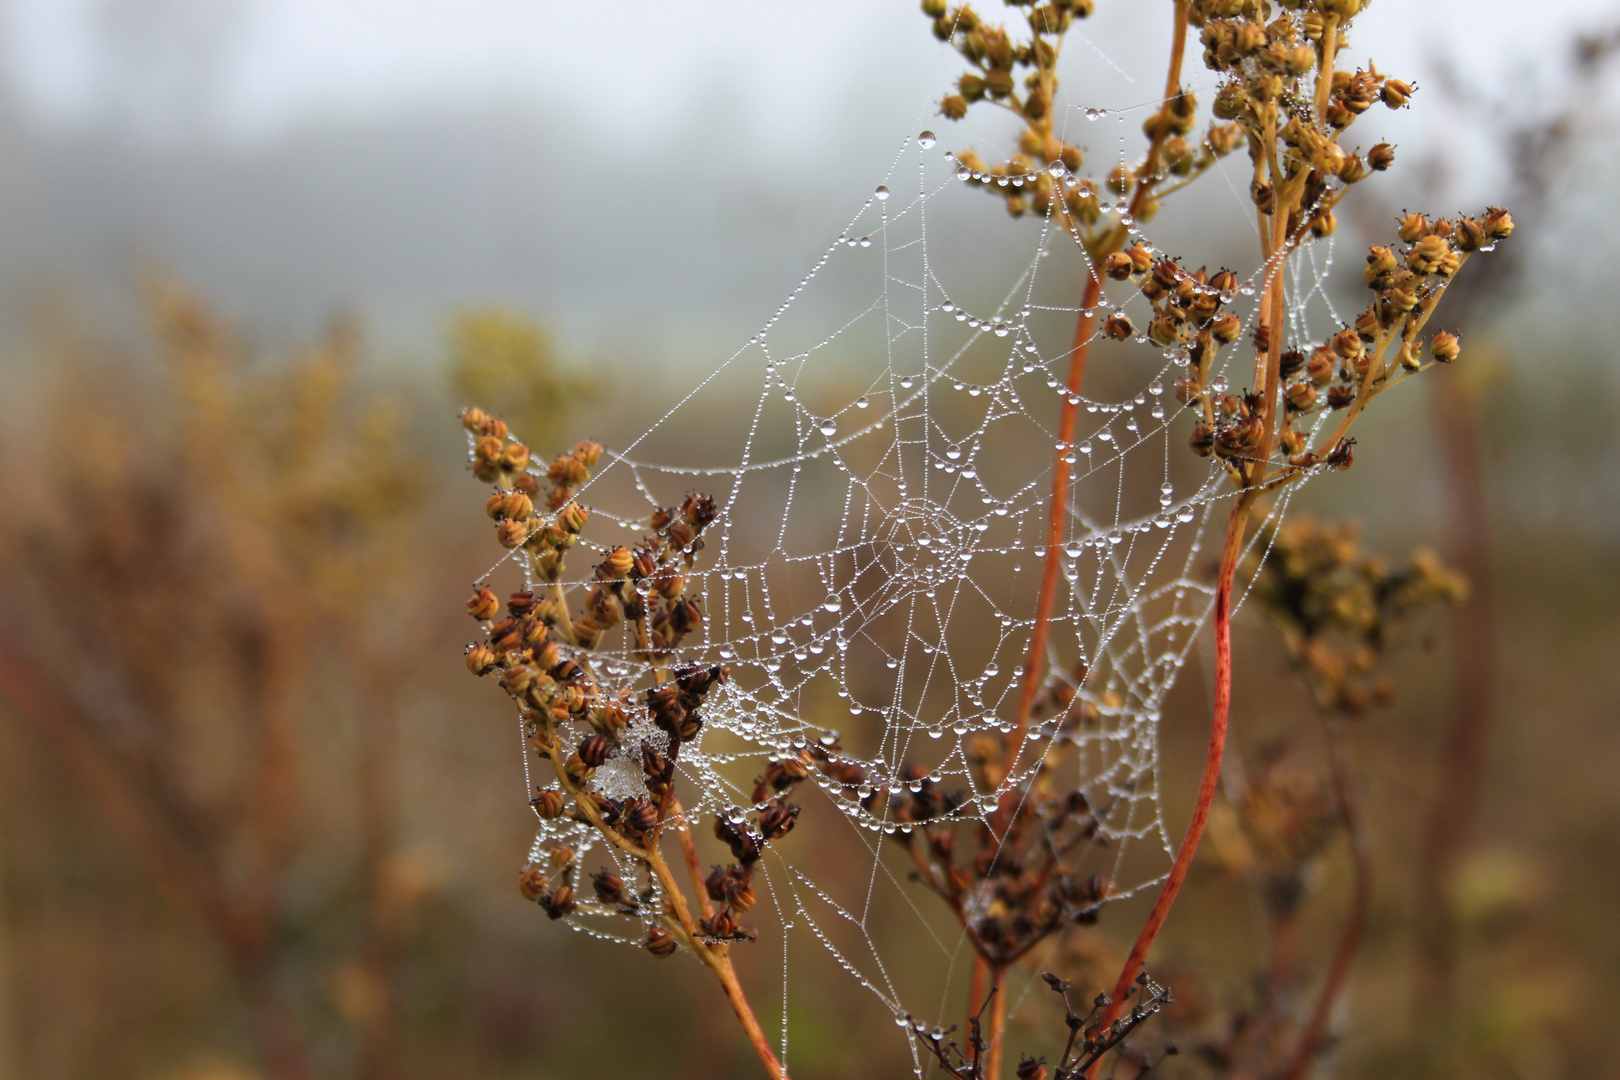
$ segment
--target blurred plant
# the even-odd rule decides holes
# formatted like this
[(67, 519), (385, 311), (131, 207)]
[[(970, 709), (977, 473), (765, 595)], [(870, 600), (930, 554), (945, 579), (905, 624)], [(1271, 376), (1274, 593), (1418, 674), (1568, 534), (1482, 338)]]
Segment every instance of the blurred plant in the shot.
[[(1215, 849), (1225, 870), (1251, 887), (1266, 917), (1271, 962), (1256, 978), (1260, 1000), (1225, 1019), (1223, 1032), (1197, 1042), (1198, 1053), (1227, 1077), (1300, 1079), (1308, 1075), (1327, 1041), (1327, 1023), (1346, 985), (1368, 923), (1373, 898), (1372, 845), (1359, 802), (1349, 730), (1375, 705), (1388, 705), (1394, 692), (1381, 670), (1404, 625), (1440, 604), (1457, 604), (1466, 593), (1462, 581), (1425, 550), (1416, 550), (1405, 565), (1395, 568), (1359, 550), (1356, 527), (1300, 518), (1266, 529), (1266, 557), (1246, 560), (1239, 572), (1252, 586), (1250, 597), (1279, 632), (1287, 658), (1310, 689), (1327, 737), (1327, 775), (1299, 760), (1286, 743), (1266, 746), (1247, 774), (1233, 769), (1226, 784), (1231, 808), (1214, 819)], [(1341, 828), (1350, 847), (1352, 884), (1349, 914), (1314, 1001), (1302, 1008), (1297, 956), (1303, 910), (1320, 868)]]
[(548, 337), (538, 325), (514, 312), (496, 306), (464, 310), (454, 317), (447, 334), (450, 353), (450, 374), (454, 393), (462, 400), (479, 401), (533, 441), (548, 442), (554, 437), (561, 419), (577, 406), (602, 393), (601, 380), (592, 381), (563, 367)]
[(393, 409), (357, 388), (358, 333), (345, 321), (288, 363), (256, 365), (212, 308), (173, 280), (152, 279), (143, 298), (168, 381), (153, 401), (140, 392), (83, 394), (106, 376), (77, 355), (61, 365), (62, 393), (44, 442), (51, 502), (36, 519), (10, 521), (10, 568), (0, 647), (0, 690), (17, 716), (57, 753), (174, 906), (220, 942), (253, 1023), (265, 1069), (276, 1079), (309, 1076), (308, 1039), (295, 1004), (281, 997), (293, 878), (307, 837), (300, 820), (306, 744), (327, 716), (311, 689), (311, 669), (326, 657), (344, 664), (355, 678), (360, 742), (356, 788), (364, 935), (359, 967), (374, 1004), (361, 1024), (361, 1073), (373, 1077), (397, 1076), (399, 1031), (394, 984), (406, 913), (394, 888), (396, 696), (402, 673), (370, 612), (402, 556), (403, 522), (422, 499), (425, 473), (400, 449)]
[[(1497, 634), (1492, 535), (1485, 471), (1486, 438), (1480, 416), (1481, 380), (1459, 374), (1435, 382), (1430, 400), (1444, 475), (1445, 554), (1471, 582), (1470, 596), (1454, 608), (1451, 716), (1445, 733), (1424, 828), (1423, 851), (1415, 879), (1418, 969), (1412, 992), (1426, 1019), (1416, 1033), (1421, 1038), (1455, 1035), (1457, 919), (1454, 885), (1472, 844), (1490, 724), (1496, 698)], [(1547, 221), (1568, 178), (1579, 173), (1570, 166), (1596, 130), (1594, 103), (1620, 55), (1620, 26), (1613, 24), (1578, 36), (1567, 44), (1566, 63), (1551, 64), (1557, 83), (1533, 93), (1499, 94), (1468, 81), (1443, 51), (1433, 57), (1440, 97), (1453, 110), (1476, 121), (1487, 146), (1506, 167), (1509, 192), (1517, 214), (1534, 228)], [(1489, 333), (1498, 327), (1506, 305), (1524, 283), (1534, 249), (1517, 244), (1460, 285), (1449, 309), (1459, 325)], [(1447, 155), (1435, 152), (1426, 168), (1429, 188), (1438, 195), (1451, 179)]]

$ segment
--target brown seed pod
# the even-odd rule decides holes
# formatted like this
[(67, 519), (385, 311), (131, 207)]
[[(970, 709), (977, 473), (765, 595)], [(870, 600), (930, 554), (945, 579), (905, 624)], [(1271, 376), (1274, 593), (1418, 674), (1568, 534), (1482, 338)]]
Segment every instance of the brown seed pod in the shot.
[(593, 887), (598, 899), (604, 903), (615, 904), (622, 902), (625, 895), (625, 882), (615, 874), (606, 870), (601, 870), (592, 877)]
[(524, 898), (532, 902), (540, 902), (547, 894), (546, 876), (538, 867), (531, 867), (521, 872), (519, 879), (519, 885), (520, 891)]
[(541, 817), (550, 820), (560, 817), (567, 805), (567, 799), (563, 792), (555, 788), (541, 789), (531, 801), (531, 805)]
[(675, 952), (678, 946), (677, 942), (664, 928), (654, 926), (649, 930), (646, 940), (646, 947), (649, 952), (660, 958), (669, 956)]
[(1103, 330), (1106, 337), (1116, 341), (1122, 341), (1130, 337), (1134, 331), (1134, 327), (1130, 319), (1122, 313), (1116, 312), (1105, 321)]
[(470, 672), (475, 675), (481, 676), (486, 674), (496, 666), (497, 659), (493, 651), (485, 645), (476, 643), (468, 646), (465, 655), (465, 662)]
[(600, 734), (593, 734), (588, 736), (579, 744), (578, 753), (581, 760), (586, 764), (594, 768), (603, 765), (612, 755), (616, 747), (612, 740)]
[(478, 587), (466, 605), (470, 615), (476, 620), (481, 621), (492, 620), (499, 610), (499, 601), (494, 592), (486, 587)]

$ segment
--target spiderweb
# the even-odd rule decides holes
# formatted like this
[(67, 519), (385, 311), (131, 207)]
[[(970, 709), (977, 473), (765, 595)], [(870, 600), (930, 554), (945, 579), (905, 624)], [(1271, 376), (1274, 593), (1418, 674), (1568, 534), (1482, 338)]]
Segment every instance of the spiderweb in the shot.
[[(1042, 754), (1026, 753), (998, 791), (972, 791), (969, 761), (975, 736), (1011, 732), (1046, 544), (1055, 457), (1064, 456), (1073, 472), (1043, 676), (1045, 690), (1065, 683), (1094, 709), (1094, 723), (1066, 731), (1036, 723), (1026, 736), (1039, 749), (1057, 737), (1075, 742), (1076, 782), (1101, 818), (1094, 858), (1121, 898), (1156, 885), (1171, 864), (1173, 838), (1160, 809), (1158, 723), (1167, 696), (1213, 606), (1212, 562), (1233, 490), (1217, 460), (1192, 456), (1170, 387), (1184, 360), (1147, 342), (1096, 342), (1072, 444), (1056, 441), (1085, 256), (1054, 221), (1001, 224), (997, 242), (1023, 252), (999, 283), (952, 232), (997, 210), (960, 181), (961, 166), (930, 132), (906, 139), (882, 181), (754, 336), (688, 389), (648, 388), (637, 399), (674, 401), (625, 446), (611, 447), (577, 497), (593, 515), (564, 587), (588, 588), (590, 563), (643, 531), (650, 513), (698, 490), (719, 506), (686, 584), (706, 613), (671, 665), (725, 663), (733, 677), (708, 695), (701, 736), (681, 748), (677, 785), (695, 824), (719, 815), (743, 824), (761, 768), (819, 741), (861, 768), (859, 795), (916, 782), (902, 768), (918, 762), (932, 780), (970, 792), (962, 813), (984, 818), (1005, 790), (1028, 786)], [(760, 863), (761, 909), (775, 917), (754, 950), (781, 950), (781, 1053), (787, 1061), (789, 939), (815, 942), (906, 1027), (908, 1014), (948, 1020), (970, 954), (937, 900), (906, 879), (886, 801), (864, 806), (824, 774), (799, 791), (805, 820)], [(1323, 288), (1332, 240), (1309, 244), (1291, 266), (1288, 342), (1306, 342), (1311, 320), (1340, 322)], [(605, 689), (641, 691), (661, 678), (612, 636), (593, 655)], [(554, 842), (633, 874), (588, 824), (542, 819), (532, 858)], [(583, 900), (569, 923), (590, 935), (642, 945), (646, 926), (610, 907)], [(892, 956), (897, 925), (936, 952), (947, 979), (910, 985)], [(590, 783), (612, 799), (646, 792), (634, 751), (607, 762)], [(1122, 159), (1129, 131), (1158, 101), (1112, 112), (1070, 109), (1068, 122), (1118, 124)], [(1122, 309), (1145, 327), (1147, 302), (1129, 285), (1108, 292), (1098, 318)], [(1250, 266), (1230, 306), (1252, 325), (1259, 266)], [(633, 719), (625, 739), (662, 748), (665, 735), (644, 718)], [(841, 833), (839, 866), (818, 861), (832, 832)], [(1214, 381), (1243, 387), (1250, 377), (1239, 368)], [(1124, 213), (1123, 202), (1104, 208), (1151, 241)], [(1237, 212), (1252, 220), (1252, 205), (1232, 187)]]

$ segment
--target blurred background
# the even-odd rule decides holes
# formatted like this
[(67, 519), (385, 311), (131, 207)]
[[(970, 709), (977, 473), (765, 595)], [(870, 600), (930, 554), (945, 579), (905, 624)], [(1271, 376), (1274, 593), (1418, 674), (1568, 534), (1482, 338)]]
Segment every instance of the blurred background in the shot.
[[(469, 402), (503, 414), (543, 455), (586, 435), (622, 443), (749, 338), (883, 178), (903, 138), (931, 125), (948, 145), (1000, 149), (1010, 131), (949, 128), (932, 105), (960, 69), (909, 0), (562, 3), (530, 0), (5, 0), (0, 3), (0, 1034), (0, 1078), (140, 1078), (753, 1076), (758, 1068), (703, 973), (601, 945), (545, 920), (514, 888), (533, 823), (504, 701), (462, 668), (466, 587), (494, 560), (454, 412)], [(1397, 698), (1353, 730), (1377, 874), (1370, 931), (1336, 1021), (1335, 1074), (1552, 1078), (1620, 1073), (1611, 1017), (1620, 1009), (1620, 663), (1620, 461), (1603, 432), (1620, 409), (1620, 310), (1612, 303), (1618, 8), (1595, 0), (1378, 0), (1359, 24), (1351, 55), (1419, 84), (1416, 109), (1379, 120), (1401, 163), (1341, 216), (1341, 263), (1409, 208), (1511, 207), (1520, 231), (1441, 316), (1463, 332), (1466, 356), (1375, 416), (1351, 472), (1313, 485), (1301, 499), (1315, 515), (1359, 520), (1364, 547), (1396, 559), (1425, 544), (1472, 581), (1469, 601), (1415, 621), (1389, 666)], [(1270, 948), (1237, 877), (1212, 855), (1199, 869), (1160, 948), (1210, 1014), (1242, 1010)], [(796, 1075), (894, 1076), (911, 1067), (886, 1011), (806, 948), (790, 1005)], [(1156, 97), (1170, 5), (1102, 0), (1066, 56), (1070, 100), (1120, 110)], [(1235, 761), (1320, 754), (1319, 723), (1263, 617), (1240, 617)], [(1319, 973), (1344, 917), (1349, 858), (1340, 842), (1312, 860), (1299, 967)], [(1167, 790), (1190, 793), (1203, 749), (1208, 685), (1190, 668), (1163, 728)], [(1243, 228), (1192, 192), (1174, 221), (1209, 264), (1247, 260)], [(1033, 229), (982, 200), (958, 227), (991, 272)], [(1120, 951), (1140, 917), (1126, 908), (1075, 949), (1075, 964)], [(765, 959), (741, 961), (769, 995), (780, 982)], [(1219, 1062), (1183, 1060), (1176, 1075), (1219, 1075)], [(1165, 802), (1177, 834), (1191, 798)]]

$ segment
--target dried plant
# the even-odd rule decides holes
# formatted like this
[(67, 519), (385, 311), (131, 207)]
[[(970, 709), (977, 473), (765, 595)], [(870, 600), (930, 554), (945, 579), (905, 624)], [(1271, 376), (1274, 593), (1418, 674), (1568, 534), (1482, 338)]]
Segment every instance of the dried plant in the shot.
[(421, 499), (423, 471), (401, 450), (390, 406), (355, 387), (360, 342), (352, 325), (342, 324), (286, 364), (255, 365), (228, 324), (202, 299), (170, 279), (152, 279), (144, 295), (165, 382), (154, 396), (111, 394), (89, 423), (82, 388), (105, 376), (82, 356), (64, 356), (64, 395), (46, 427), (48, 504), (9, 523), (12, 568), (0, 648), (0, 687), (23, 722), (54, 750), (172, 905), (218, 942), (251, 1017), (266, 1074), (284, 1080), (312, 1074), (303, 1009), (284, 995), (295, 864), (308, 844), (299, 820), (309, 773), (306, 745), (324, 717), (311, 691), (318, 646), (336, 646), (366, 700), (359, 713), (365, 747), (356, 776), (362, 940), (352, 964), (373, 1005), (358, 1022), (361, 1070), (374, 1078), (399, 1074), (395, 973), (407, 895), (397, 888), (393, 759), (396, 671), (375, 636), (365, 602), (400, 559), (401, 521)]
[[(1142, 128), (1149, 141), (1141, 157), (1094, 179), (1054, 123), (1058, 60), (1073, 23), (1092, 14), (1092, 0), (1015, 4), (1025, 23), (1013, 30), (940, 0), (923, 0), (935, 33), (971, 65), (939, 110), (953, 120), (982, 104), (1007, 110), (1019, 123), (1015, 152), (994, 168), (966, 149), (956, 155), (960, 177), (1004, 201), (1009, 213), (1056, 224), (1083, 250), (1087, 262), (1057, 433), (1045, 558), (1016, 705), (998, 737), (980, 735), (968, 747), (970, 791), (947, 791), (919, 764), (891, 783), (869, 782), (832, 736), (773, 763), (755, 793), (756, 810), (713, 825), (735, 861), (704, 877), (675, 788), (673, 764), (703, 722), (704, 695), (729, 676), (724, 666), (670, 669), (670, 651), (706, 617), (684, 586), (717, 508), (700, 493), (653, 515), (635, 548), (606, 548), (576, 619), (563, 586), (563, 564), (589, 519), (573, 497), (604, 451), (584, 442), (542, 470), (501, 419), (466, 410), (474, 477), (495, 488), (486, 505), (501, 545), (517, 553), (535, 586), (501, 600), (481, 584), (468, 607), (488, 633), (466, 652), (473, 673), (495, 676), (518, 705), (530, 742), (558, 779), (534, 797), (542, 817), (578, 819), (638, 868), (635, 882), (599, 872), (588, 902), (574, 849), (556, 845), (522, 876), (522, 890), (556, 919), (589, 902), (643, 921), (652, 953), (688, 949), (717, 976), (767, 1072), (785, 1076), (738, 984), (726, 950), (753, 934), (739, 919), (753, 905), (752, 870), (764, 849), (794, 826), (793, 788), (816, 773), (886, 811), (921, 883), (950, 907), (974, 953), (965, 1047), (929, 1029), (923, 1044), (953, 1076), (1001, 1077), (1008, 970), (1063, 927), (1092, 923), (1113, 886), (1077, 866), (1105, 813), (1059, 770), (1074, 745), (1061, 736), (1088, 721), (1087, 670), (1051, 671), (1047, 643), (1067, 527), (1077, 413), (1091, 343), (1147, 339), (1181, 366), (1174, 397), (1191, 413), (1189, 447), (1228, 481), (1232, 500), (1214, 591), (1216, 682), (1210, 742), (1193, 817), (1152, 910), (1116, 980), (1057, 1067), (1062, 1076), (1092, 1076), (1140, 1017), (1127, 1018), (1148, 954), (1198, 849), (1219, 781), (1230, 706), (1232, 592), (1251, 519), (1262, 502), (1311, 476), (1352, 466), (1354, 425), (1374, 398), (1430, 366), (1459, 358), (1456, 335), (1425, 332), (1443, 293), (1467, 261), (1513, 232), (1505, 210), (1441, 220), (1407, 214), (1392, 245), (1372, 247), (1362, 279), (1372, 299), (1353, 321), (1322, 340), (1291, 340), (1288, 263), (1305, 244), (1336, 231), (1336, 209), (1351, 187), (1394, 164), (1394, 150), (1382, 143), (1360, 153), (1345, 135), (1371, 107), (1406, 108), (1415, 88), (1374, 68), (1337, 68), (1362, 0), (1175, 0), (1164, 99)], [(1233, 271), (1190, 270), (1139, 237), (1165, 199), (1236, 151), (1247, 150), (1262, 267), (1256, 324), (1248, 335), (1235, 309), (1242, 287)], [(1327, 708), (1359, 703), (1382, 621), (1444, 580), (1431, 568), (1394, 583), (1355, 561), (1334, 566), (1325, 613), (1309, 591), (1296, 598), (1297, 652)], [(611, 632), (626, 635), (630, 653), (656, 673), (643, 698), (609, 695), (591, 657)], [(1181, 77), (1189, 29), (1199, 29), (1205, 65), (1221, 79), (1209, 122), (1195, 144), (1199, 105)], [(1106, 282), (1144, 297), (1153, 314), (1140, 330), (1123, 312), (1101, 313)], [(1011, 785), (1036, 724), (1054, 736), (1027, 784)], [(1332, 554), (1333, 536), (1274, 535), (1297, 561)], [(1249, 348), (1253, 386), (1231, 393), (1217, 361)], [(661, 844), (673, 830), (698, 904), (688, 902)], [(605, 766), (628, 770), (636, 782), (608, 792), (586, 781)], [(1341, 655), (1322, 640), (1322, 629), (1351, 632), (1356, 647)], [(956, 812), (971, 799), (1000, 798), (982, 819)], [(1321, 845), (1320, 829), (1289, 856), (1300, 861)], [(591, 733), (572, 745), (559, 735), (568, 721)]]

